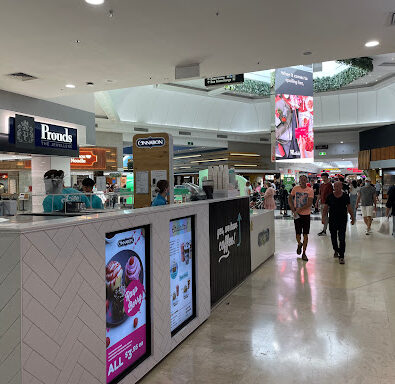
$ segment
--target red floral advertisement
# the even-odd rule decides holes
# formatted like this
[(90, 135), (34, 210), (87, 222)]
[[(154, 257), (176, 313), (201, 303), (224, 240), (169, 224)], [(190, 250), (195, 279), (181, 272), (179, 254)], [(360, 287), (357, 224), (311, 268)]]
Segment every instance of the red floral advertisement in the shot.
[(275, 148), (276, 156), (276, 160), (295, 159), (314, 159), (314, 140), (313, 123), (314, 119), (313, 100), (313, 96), (308, 96), (281, 94), (277, 94), (275, 98), (275, 107), (276, 143)]

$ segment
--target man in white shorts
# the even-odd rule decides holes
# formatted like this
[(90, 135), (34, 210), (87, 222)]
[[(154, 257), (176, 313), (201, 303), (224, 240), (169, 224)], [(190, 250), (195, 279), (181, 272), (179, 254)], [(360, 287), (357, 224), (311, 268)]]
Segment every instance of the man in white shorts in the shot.
[(366, 180), (365, 186), (361, 188), (360, 192), (359, 192), (356, 204), (356, 210), (361, 202), (362, 216), (367, 227), (366, 234), (368, 236), (371, 232), (371, 225), (373, 218), (373, 211), (376, 211), (376, 205), (377, 199), (375, 187), (371, 185), (371, 181), (368, 177)]

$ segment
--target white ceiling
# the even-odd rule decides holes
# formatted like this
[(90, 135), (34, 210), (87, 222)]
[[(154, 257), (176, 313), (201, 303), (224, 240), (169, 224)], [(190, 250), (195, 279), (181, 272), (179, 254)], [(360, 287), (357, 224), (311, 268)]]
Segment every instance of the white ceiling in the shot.
[[(0, 49), (2, 56), (0, 63), (0, 88), (42, 98), (86, 92), (173, 81), (175, 65), (200, 63), (202, 77), (223, 74), (249, 72), (297, 64), (307, 64), (335, 59), (395, 52), (394, 26), (389, 26), (390, 15), (395, 9), (394, 0), (328, 1), (302, 0), (298, 1), (286, 0), (280, 2), (255, 0), (244, 2), (237, 0), (192, 1), (178, 0), (149, 0), (145, 1), (107, 0), (104, 6), (89, 6), (82, 0), (2, 0), (0, 16)], [(36, 76), (38, 80), (20, 82), (4, 77), (11, 72), (23, 72)], [(381, 45), (372, 49), (364, 48), (364, 42), (372, 39), (380, 40)], [(65, 83), (73, 83), (78, 87), (74, 90), (64, 89)], [(84, 86), (87, 81), (95, 82), (94, 88)], [(303, 56), (303, 51), (313, 51), (311, 56)], [(115, 13), (111, 19), (108, 13), (111, 8)], [(73, 43), (78, 39), (80, 44)]]

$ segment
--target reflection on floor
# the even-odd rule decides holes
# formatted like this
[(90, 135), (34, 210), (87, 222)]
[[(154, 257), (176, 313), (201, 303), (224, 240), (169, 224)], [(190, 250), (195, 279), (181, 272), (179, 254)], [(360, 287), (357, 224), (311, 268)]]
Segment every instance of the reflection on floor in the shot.
[(307, 264), (296, 259), (292, 221), (276, 220), (276, 256), (270, 259), (251, 276), (220, 305), (213, 312), (211, 318), (140, 382), (144, 384), (221, 383), (297, 384), (302, 383), (327, 384), (395, 384), (395, 239), (377, 234), (379, 223), (378, 218), (373, 225), (374, 235), (365, 236), (363, 223), (348, 228), (346, 264), (342, 266), (333, 257), (329, 236), (320, 238), (316, 235), (321, 229), (320, 223), (312, 221), (311, 238), (307, 254), (310, 260)]

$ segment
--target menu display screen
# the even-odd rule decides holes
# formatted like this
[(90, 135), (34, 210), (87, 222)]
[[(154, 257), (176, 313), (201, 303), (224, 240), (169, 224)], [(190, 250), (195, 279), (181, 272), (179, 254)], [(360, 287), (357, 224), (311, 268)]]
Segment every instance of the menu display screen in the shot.
[(124, 231), (107, 233), (105, 241), (106, 277), (106, 380), (107, 384), (116, 382), (150, 355), (150, 338), (149, 267), (149, 225)]
[(172, 337), (175, 334), (196, 316), (195, 270), (194, 239), (194, 222), (193, 217), (187, 217), (170, 221), (169, 229), (170, 241), (170, 284), (171, 328)]

